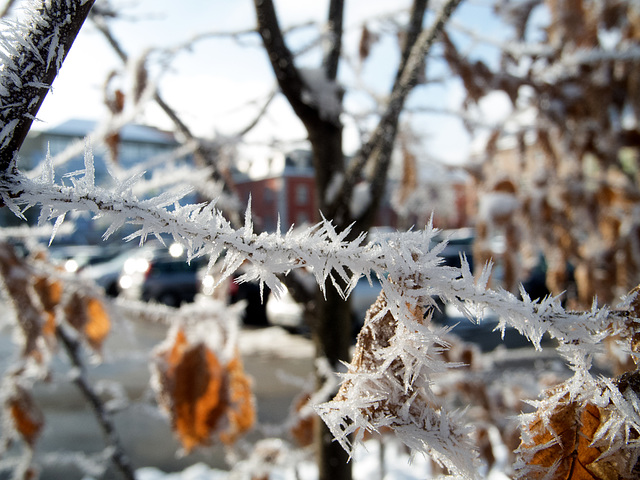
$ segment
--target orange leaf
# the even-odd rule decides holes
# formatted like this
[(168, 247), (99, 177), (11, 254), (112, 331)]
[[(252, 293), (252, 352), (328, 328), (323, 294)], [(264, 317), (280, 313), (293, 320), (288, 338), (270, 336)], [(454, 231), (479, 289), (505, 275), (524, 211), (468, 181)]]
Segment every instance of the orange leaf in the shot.
[(85, 314), (85, 307), (83, 299), (78, 293), (73, 293), (67, 301), (64, 307), (65, 318), (70, 325), (79, 332), (82, 332), (87, 321), (87, 318)]
[(44, 425), (44, 418), (42, 413), (36, 405), (28, 391), (16, 385), (14, 394), (7, 400), (8, 407), (16, 430), (29, 445), (33, 446), (39, 436)]
[(230, 445), (234, 443), (241, 434), (249, 430), (254, 424), (256, 419), (256, 415), (254, 399), (251, 387), (251, 379), (245, 374), (240, 356), (236, 354), (227, 365), (226, 371), (227, 375), (228, 397), (229, 408), (227, 412), (229, 423), (227, 431), (220, 433), (220, 438), (223, 443)]
[(84, 327), (84, 331), (86, 338), (89, 343), (95, 350), (99, 351), (103, 343), (110, 331), (110, 320), (106, 310), (101, 301), (95, 298), (89, 298), (86, 302), (86, 309), (87, 321)]
[(39, 341), (42, 331), (43, 313), (41, 307), (30, 292), (33, 281), (31, 273), (25, 265), (25, 261), (17, 256), (13, 247), (7, 243), (0, 243), (0, 275), (16, 312), (17, 322), (23, 337), (22, 356), (31, 357), (38, 362), (42, 361), (43, 357)]
[(75, 292), (69, 299), (66, 304), (64, 310), (67, 322), (83, 335), (89, 344), (94, 350), (99, 351), (104, 341), (110, 330), (110, 321), (106, 310), (100, 300), (93, 298), (84, 297)]
[(301, 410), (307, 405), (310, 399), (310, 395), (308, 393), (304, 393), (294, 400), (293, 408), (296, 415), (296, 421), (290, 429), (290, 433), (297, 443), (302, 447), (310, 446), (313, 442), (314, 432), (314, 427), (317, 417), (314, 415), (300, 415)]
[(539, 472), (527, 472), (526, 477), (519, 478), (535, 479), (545, 477), (548, 473), (548, 469), (554, 467), (555, 471), (551, 479), (574, 480), (602, 480), (604, 477), (597, 476), (590, 467), (598, 458), (602, 454), (601, 450), (592, 446), (593, 436), (600, 426), (601, 418), (600, 410), (592, 404), (581, 405), (575, 402), (564, 402), (559, 403), (545, 423), (539, 412), (537, 418), (527, 426), (532, 438), (530, 443), (522, 444), (519, 450), (526, 464), (545, 468)]
[(238, 437), (252, 427), (256, 420), (255, 403), (251, 388), (251, 382), (244, 372), (241, 360), (238, 355), (234, 356), (226, 366), (221, 365), (215, 354), (201, 341), (191, 343), (183, 330), (179, 329), (176, 333), (171, 345), (158, 351), (156, 355), (158, 359), (155, 363), (158, 381), (158, 402), (170, 415), (173, 428), (178, 435), (186, 451), (190, 452), (196, 446), (209, 444), (214, 435), (225, 444), (233, 444)]
[(55, 308), (60, 302), (62, 297), (63, 289), (62, 283), (58, 280), (54, 280), (44, 277), (39, 277), (34, 280), (33, 286), (39, 297), (46, 312), (53, 313)]
[(208, 444), (211, 435), (226, 407), (220, 396), (223, 377), (223, 371), (215, 355), (202, 343), (190, 345), (183, 331), (179, 329), (174, 344), (170, 351), (160, 355), (165, 359), (166, 370), (161, 372), (161, 390), (160, 401), (171, 416), (173, 427), (180, 438), (184, 448), (188, 452), (198, 445)]

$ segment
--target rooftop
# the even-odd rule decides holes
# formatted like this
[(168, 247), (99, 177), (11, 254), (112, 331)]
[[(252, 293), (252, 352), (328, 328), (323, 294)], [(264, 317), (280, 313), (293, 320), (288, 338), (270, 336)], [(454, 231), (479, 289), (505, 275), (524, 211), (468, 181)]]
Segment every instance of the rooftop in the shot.
[[(174, 144), (176, 142), (172, 133), (160, 130), (154, 127), (136, 124), (127, 124), (121, 130), (121, 140), (126, 141), (141, 142), (161, 144)], [(71, 119), (46, 130), (42, 130), (39, 134), (44, 134), (74, 137), (85, 137), (96, 129), (99, 123), (93, 120), (81, 119)]]

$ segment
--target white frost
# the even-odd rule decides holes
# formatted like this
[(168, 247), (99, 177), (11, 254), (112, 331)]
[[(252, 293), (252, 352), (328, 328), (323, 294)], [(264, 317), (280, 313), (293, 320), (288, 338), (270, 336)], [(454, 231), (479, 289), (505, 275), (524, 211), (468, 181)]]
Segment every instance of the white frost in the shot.
[(303, 92), (303, 101), (320, 109), (320, 117), (326, 120), (337, 119), (342, 111), (342, 104), (340, 98), (341, 87), (334, 81), (328, 80), (323, 69), (307, 69), (301, 68), (300, 72), (308, 89)]
[(371, 195), (371, 185), (367, 182), (360, 182), (354, 187), (350, 204), (350, 213), (352, 218), (359, 218), (366, 210), (370, 206), (372, 198)]

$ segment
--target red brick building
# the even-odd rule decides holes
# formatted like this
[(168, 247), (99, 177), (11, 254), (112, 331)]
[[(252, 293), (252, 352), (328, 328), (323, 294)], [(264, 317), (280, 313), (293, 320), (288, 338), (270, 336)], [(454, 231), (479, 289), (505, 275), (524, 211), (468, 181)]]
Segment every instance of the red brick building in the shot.
[(281, 230), (286, 231), (293, 223), (297, 226), (307, 223), (314, 223), (320, 220), (315, 198), (314, 172), (311, 159), (311, 152), (306, 150), (296, 150), (286, 154), (269, 159), (262, 172), (255, 174), (243, 174), (236, 177), (236, 186), (242, 200), (247, 200), (251, 194), (254, 222), (264, 231), (274, 231), (280, 216)]
[[(311, 152), (307, 150), (295, 150), (286, 154), (277, 155), (259, 165), (254, 165), (248, 173), (238, 174), (235, 178), (236, 184), (241, 200), (246, 202), (251, 194), (253, 221), (261, 230), (269, 232), (275, 231), (279, 215), (282, 232), (288, 230), (292, 224), (298, 226), (310, 223), (316, 223), (320, 219), (315, 194), (314, 170), (312, 165)], [(446, 202), (448, 212), (435, 212), (436, 225), (442, 228), (456, 228), (468, 225), (467, 209), (468, 193), (468, 178), (464, 177), (457, 178), (449, 172), (446, 179), (440, 182), (448, 191), (447, 198), (434, 199), (427, 195), (421, 195), (420, 203), (424, 203), (425, 211), (423, 215), (412, 215), (410, 219), (400, 220), (391, 205), (391, 198), (394, 187), (390, 184), (387, 188), (378, 215), (376, 226), (399, 228), (407, 228), (412, 225), (418, 228), (423, 227), (429, 220), (432, 210)]]

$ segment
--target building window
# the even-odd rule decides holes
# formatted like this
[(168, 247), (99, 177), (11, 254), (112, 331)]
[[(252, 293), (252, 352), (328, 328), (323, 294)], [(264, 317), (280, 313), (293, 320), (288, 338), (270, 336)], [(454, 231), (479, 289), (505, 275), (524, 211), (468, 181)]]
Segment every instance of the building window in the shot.
[(308, 186), (304, 184), (301, 184), (296, 186), (296, 201), (298, 205), (305, 205), (308, 203), (309, 197), (309, 190)]
[(309, 223), (309, 218), (306, 212), (298, 212), (296, 216), (296, 223), (298, 226)]

